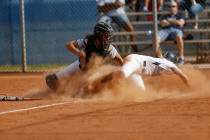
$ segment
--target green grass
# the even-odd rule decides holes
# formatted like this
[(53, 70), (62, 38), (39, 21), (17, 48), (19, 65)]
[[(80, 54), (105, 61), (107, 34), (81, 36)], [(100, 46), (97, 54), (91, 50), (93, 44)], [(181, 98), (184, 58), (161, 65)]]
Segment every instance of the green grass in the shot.
[[(27, 72), (31, 72), (42, 71), (46, 71), (50, 70), (59, 69), (59, 68), (67, 66), (67, 64), (39, 64), (35, 65), (28, 65), (27, 68)], [(22, 70), (21, 65), (0, 65), (0, 72), (21, 72)]]

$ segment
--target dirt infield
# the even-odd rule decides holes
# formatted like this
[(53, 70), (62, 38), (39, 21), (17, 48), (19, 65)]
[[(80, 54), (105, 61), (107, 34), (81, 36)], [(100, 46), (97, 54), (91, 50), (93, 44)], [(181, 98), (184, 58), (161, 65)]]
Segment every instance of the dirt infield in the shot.
[[(193, 140), (210, 140), (210, 96), (195, 96), (192, 98), (183, 98), (179, 95), (178, 98), (164, 98), (148, 101), (125, 101), (110, 101), (106, 100), (102, 101), (92, 100), (68, 100), (57, 98), (59, 99), (47, 99), (36, 101), (10, 102), (0, 102), (0, 139), (41, 139), (86, 139), (92, 140), (105, 139), (114, 140), (118, 139), (123, 140), (134, 140), (149, 139), (153, 140), (157, 139), (166, 140), (170, 139), (171, 140), (184, 140), (188, 139)], [(22, 95), (31, 90), (36, 90), (45, 89), (43, 74), (0, 74), (0, 94), (17, 95)], [(210, 70), (202, 71), (207, 80), (210, 79)], [(200, 87), (196, 94), (200, 94), (198, 91), (203, 92), (202, 87)], [(205, 88), (205, 95), (209, 91)], [(199, 79), (191, 79), (195, 80), (199, 82)]]

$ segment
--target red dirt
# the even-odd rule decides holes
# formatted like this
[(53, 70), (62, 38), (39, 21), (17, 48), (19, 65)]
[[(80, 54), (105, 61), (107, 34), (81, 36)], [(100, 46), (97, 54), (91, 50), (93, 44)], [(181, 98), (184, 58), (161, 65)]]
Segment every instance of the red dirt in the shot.
[[(72, 140), (79, 139), (105, 139), (114, 140), (118, 139), (135, 140), (145, 139), (178, 140), (184, 140), (188, 139), (193, 140), (210, 140), (210, 97), (200, 98), (172, 99), (167, 99), (163, 100), (146, 102), (124, 101), (76, 101), (70, 102), (66, 104), (42, 109), (37, 109), (29, 111), (19, 112), (0, 115), (0, 140), (9, 139), (74, 139)], [(0, 74), (0, 94), (21, 95), (32, 89), (45, 89), (43, 74)], [(64, 101), (45, 99), (47, 100), (16, 102), (0, 102), (0, 113), (5, 111), (32, 107), (41, 105), (51, 104)], [(210, 71), (205, 71), (204, 73), (210, 78)]]

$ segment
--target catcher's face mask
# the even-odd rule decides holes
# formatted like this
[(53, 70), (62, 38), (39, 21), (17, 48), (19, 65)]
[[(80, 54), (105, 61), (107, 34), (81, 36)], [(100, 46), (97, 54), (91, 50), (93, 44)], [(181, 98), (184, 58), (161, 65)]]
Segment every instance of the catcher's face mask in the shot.
[(103, 49), (108, 51), (110, 45), (112, 40), (112, 35), (110, 33), (106, 32), (102, 33), (101, 32), (99, 39), (100, 37), (101, 46), (102, 44)]

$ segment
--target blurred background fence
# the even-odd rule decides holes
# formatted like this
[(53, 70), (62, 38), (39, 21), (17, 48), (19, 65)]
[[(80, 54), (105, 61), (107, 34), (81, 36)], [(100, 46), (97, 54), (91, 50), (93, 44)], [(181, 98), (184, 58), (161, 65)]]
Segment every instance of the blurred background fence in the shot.
[[(26, 43), (26, 60), (28, 68), (27, 71), (41, 71), (59, 67), (70, 63), (77, 58), (66, 50), (65, 45), (68, 41), (85, 37), (89, 33), (91, 33), (95, 24), (97, 17), (96, 0), (24, 0), (25, 15)], [(22, 71), (22, 55), (20, 33), (20, 0), (1, 0), (0, 5), (0, 71)], [(137, 35), (138, 40), (135, 42), (130, 42), (127, 33), (121, 30), (116, 30), (115, 35), (115, 39), (114, 41), (123, 55), (132, 51), (130, 49), (130, 44), (134, 43), (141, 49), (152, 43), (151, 39), (148, 41), (148, 31), (152, 29), (152, 21), (146, 21), (146, 16), (152, 13), (145, 13), (140, 10), (138, 11), (134, 10), (135, 4), (130, 4), (126, 5), (126, 10)], [(199, 40), (203, 38), (206, 42), (196, 42), (191, 42), (187, 52), (193, 52), (189, 55), (196, 56), (196, 47), (192, 48), (190, 46), (200, 45), (205, 43), (208, 51), (210, 41), (209, 40), (209, 22), (210, 12), (208, 8), (206, 8), (206, 12), (200, 16), (199, 23), (199, 30), (191, 30), (190, 25), (188, 27), (189, 32), (192, 32)], [(141, 51), (142, 54), (147, 53), (145, 54), (151, 53), (152, 49), (150, 48), (144, 52)], [(194, 21), (189, 19), (188, 23), (193, 23)], [(166, 9), (163, 13), (168, 11)]]

